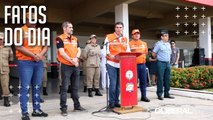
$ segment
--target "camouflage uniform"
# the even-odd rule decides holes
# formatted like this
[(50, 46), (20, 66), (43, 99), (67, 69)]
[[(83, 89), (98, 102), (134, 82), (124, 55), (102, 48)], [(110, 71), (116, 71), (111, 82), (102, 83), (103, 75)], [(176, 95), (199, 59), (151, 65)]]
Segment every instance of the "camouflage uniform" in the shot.
[(4, 106), (10, 106), (9, 95), (10, 95), (9, 86), (9, 61), (13, 61), (14, 57), (13, 59), (13, 52), (11, 48), (12, 47), (7, 47), (3, 46), (4, 35), (1, 31), (0, 33), (0, 43), (1, 41), (0, 48), (0, 82), (2, 89), (2, 94), (3, 92), (2, 96), (4, 97)]
[(13, 61), (13, 53), (11, 48), (10, 47), (6, 47), (0, 46), (0, 81), (3, 92), (3, 96), (9, 96), (10, 92), (9, 91), (8, 85), (9, 87), (9, 61)]
[[(100, 46), (97, 44), (92, 43), (87, 45), (86, 44), (85, 51), (85, 52), (81, 53), (84, 55), (82, 55), (84, 59), (85, 61), (86, 59), (86, 78), (88, 91), (88, 95), (89, 97), (93, 97), (92, 92), (93, 84), (96, 92), (95, 95), (99, 96), (103, 96), (102, 95), (99, 90), (100, 73), (100, 53), (101, 55)], [(90, 41), (91, 39), (95, 40), (96, 39), (96, 35), (91, 35), (90, 37)]]

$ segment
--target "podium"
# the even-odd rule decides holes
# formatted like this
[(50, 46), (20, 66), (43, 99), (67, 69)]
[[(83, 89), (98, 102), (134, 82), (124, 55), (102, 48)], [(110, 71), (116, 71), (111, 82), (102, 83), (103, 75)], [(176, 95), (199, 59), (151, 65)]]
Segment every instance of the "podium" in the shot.
[(137, 106), (138, 102), (137, 93), (137, 68), (136, 57), (141, 55), (143, 53), (133, 52), (122, 52), (115, 56), (119, 59), (120, 65), (120, 82), (121, 100), (121, 108), (117, 108), (113, 109), (113, 111), (120, 114), (132, 112), (143, 111), (143, 108)]

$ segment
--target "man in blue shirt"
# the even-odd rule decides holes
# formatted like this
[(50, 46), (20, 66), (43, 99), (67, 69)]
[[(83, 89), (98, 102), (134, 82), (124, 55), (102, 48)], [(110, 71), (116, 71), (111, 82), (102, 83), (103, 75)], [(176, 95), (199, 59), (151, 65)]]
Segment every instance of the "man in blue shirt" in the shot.
[(171, 69), (170, 65), (171, 51), (171, 47), (169, 41), (168, 43), (169, 35), (167, 30), (162, 30), (161, 33), (161, 41), (159, 41), (156, 43), (154, 48), (152, 54), (154, 58), (157, 58), (157, 95), (159, 100), (163, 100), (162, 96), (163, 92), (163, 86), (164, 88), (164, 98), (167, 98), (174, 99), (174, 97), (170, 96), (169, 92), (170, 88), (170, 73)]

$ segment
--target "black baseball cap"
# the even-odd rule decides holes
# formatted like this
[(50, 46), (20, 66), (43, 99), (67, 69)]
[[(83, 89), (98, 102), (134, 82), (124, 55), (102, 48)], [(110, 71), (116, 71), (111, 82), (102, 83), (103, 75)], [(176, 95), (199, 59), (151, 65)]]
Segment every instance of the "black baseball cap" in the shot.
[(160, 34), (161, 32), (161, 35), (168, 34), (169, 33), (168, 30), (161, 30)]

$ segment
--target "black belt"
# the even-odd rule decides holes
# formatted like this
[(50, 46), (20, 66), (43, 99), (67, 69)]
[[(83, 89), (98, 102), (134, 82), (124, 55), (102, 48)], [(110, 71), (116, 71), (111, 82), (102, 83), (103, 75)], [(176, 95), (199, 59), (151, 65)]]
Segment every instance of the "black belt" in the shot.
[(157, 60), (160, 62), (165, 63), (169, 63), (169, 61), (161, 61)]

